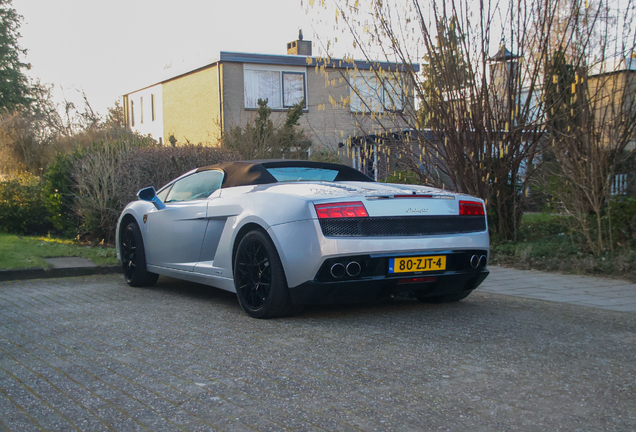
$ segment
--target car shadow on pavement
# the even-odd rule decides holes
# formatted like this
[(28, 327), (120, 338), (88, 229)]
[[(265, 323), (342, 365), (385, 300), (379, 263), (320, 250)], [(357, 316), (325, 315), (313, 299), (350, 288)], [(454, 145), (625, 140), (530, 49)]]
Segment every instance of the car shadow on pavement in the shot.
[(236, 302), (236, 306), (240, 308), (235, 294), (221, 289), (206, 285), (165, 276), (160, 276), (156, 285), (139, 289), (146, 289), (164, 293), (169, 295), (184, 296), (192, 298), (222, 302)]
[(383, 315), (419, 313), (423, 311), (439, 311), (462, 310), (464, 311), (473, 307), (470, 302), (465, 300), (461, 302), (441, 304), (429, 304), (421, 302), (415, 299), (411, 299), (400, 297), (392, 297), (379, 300), (359, 303), (333, 304), (306, 306), (300, 317), (314, 318), (325, 317), (333, 318), (359, 317), (363, 315)]
[[(470, 298), (461, 302), (441, 304), (427, 304), (414, 299), (399, 297), (392, 297), (379, 300), (365, 302), (334, 304), (311, 305), (305, 306), (299, 314), (281, 319), (328, 319), (357, 317), (368, 315), (384, 315), (401, 314), (426, 311), (457, 311), (461, 310), (465, 312), (476, 305), (470, 303)], [(235, 294), (215, 287), (165, 276), (161, 276), (155, 286), (151, 287), (139, 288), (163, 293), (168, 296), (185, 297), (210, 302), (217, 305), (222, 305), (238, 315), (245, 316)]]

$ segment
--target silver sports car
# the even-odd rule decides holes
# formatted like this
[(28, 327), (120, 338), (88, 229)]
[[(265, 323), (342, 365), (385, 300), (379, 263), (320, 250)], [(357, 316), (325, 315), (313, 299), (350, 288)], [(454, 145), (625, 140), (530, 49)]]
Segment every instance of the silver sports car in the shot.
[(121, 214), (117, 228), (117, 250), (128, 284), (135, 286), (153, 285), (160, 274), (210, 285), (236, 293), (241, 306), (253, 318), (289, 316), (308, 304), (367, 301), (395, 295), (413, 297), (425, 302), (454, 302), (466, 297), (488, 276), (489, 237), (483, 201), (477, 198), (423, 186), (377, 183), (357, 170), (343, 165), (295, 160), (267, 160), (226, 163), (195, 169), (170, 182), (157, 192), (151, 187), (138, 191), (139, 200), (128, 204)]

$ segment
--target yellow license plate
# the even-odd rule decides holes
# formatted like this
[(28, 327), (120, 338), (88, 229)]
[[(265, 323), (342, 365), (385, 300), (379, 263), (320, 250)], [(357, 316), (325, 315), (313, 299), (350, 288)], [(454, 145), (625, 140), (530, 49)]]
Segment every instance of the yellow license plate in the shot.
[(422, 257), (415, 257), (393, 258), (389, 259), (389, 273), (392, 274), (396, 273), (419, 272), (446, 270), (446, 256), (424, 256)]

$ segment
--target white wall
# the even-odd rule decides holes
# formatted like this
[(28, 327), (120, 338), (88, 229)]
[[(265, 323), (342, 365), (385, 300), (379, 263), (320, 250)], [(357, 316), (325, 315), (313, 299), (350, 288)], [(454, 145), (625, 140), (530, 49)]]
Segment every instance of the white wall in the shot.
[[(130, 118), (130, 125), (132, 130), (146, 136), (149, 135), (154, 139), (165, 144), (166, 142), (163, 136), (162, 86), (160, 84), (128, 94), (128, 111)], [(152, 105), (154, 98), (154, 120)]]

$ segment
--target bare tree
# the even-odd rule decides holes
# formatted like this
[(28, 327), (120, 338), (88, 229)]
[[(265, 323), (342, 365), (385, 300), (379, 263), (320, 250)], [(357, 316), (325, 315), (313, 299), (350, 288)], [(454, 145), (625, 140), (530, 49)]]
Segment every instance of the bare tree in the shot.
[[(565, 94), (547, 100), (544, 94), (545, 82), (555, 56), (567, 51), (568, 64), (586, 68), (590, 63), (588, 57), (598, 53), (599, 46), (591, 46), (592, 42), (606, 45), (612, 40), (608, 32), (611, 27), (605, 4), (590, 5), (578, 0), (542, 0), (535, 2), (448, 0), (373, 1), (366, 9), (357, 1), (335, 0), (333, 4), (340, 27), (351, 35), (356, 50), (370, 62), (379, 60), (396, 63), (410, 74), (418, 106), (403, 106), (391, 114), (411, 131), (397, 144), (392, 140), (393, 157), (397, 157), (400, 165), (411, 170), (424, 182), (476, 195), (486, 199), (493, 231), (508, 239), (515, 239), (531, 177), (543, 160), (539, 155), (544, 143), (550, 141), (551, 132), (548, 113), (562, 108)], [(381, 79), (391, 72), (375, 68), (375, 75), (385, 94), (397, 94), (391, 80)], [(378, 120), (371, 105), (366, 121), (376, 121), (378, 131), (391, 132)], [(352, 84), (352, 94), (362, 95)], [(423, 64), (421, 73), (417, 72), (416, 64)]]
[[(546, 166), (548, 192), (552, 197), (557, 209), (573, 217), (578, 226), (577, 231), (583, 234), (591, 252), (598, 256), (608, 249), (613, 249), (612, 232), (612, 216), (608, 204), (614, 192), (622, 192), (613, 186), (616, 170), (632, 156), (636, 137), (636, 62), (634, 28), (634, 5), (630, 2), (622, 12), (622, 16), (610, 15), (611, 10), (604, 1), (596, 6), (604, 15), (597, 26), (590, 28), (589, 21), (583, 20), (580, 24), (580, 33), (569, 47), (562, 48), (559, 56), (554, 56), (546, 77), (546, 98), (556, 101), (555, 108), (547, 113), (548, 121), (549, 144), (544, 151)], [(599, 44), (587, 44), (585, 35), (595, 33)], [(577, 59), (571, 52), (580, 53)]]
[(54, 101), (52, 93), (54, 86), (37, 81), (30, 83), (30, 104), (14, 111), (0, 113), (0, 173), (12, 175), (25, 171), (39, 176), (57, 152), (71, 152), (77, 147), (86, 147), (97, 141), (102, 141), (112, 137), (119, 138), (133, 134), (123, 126), (123, 110), (117, 101), (104, 118), (93, 110), (85, 94), (81, 90), (82, 104), (79, 108), (72, 102), (65, 99), (61, 104)]
[(14, 175), (23, 171), (27, 171), (39, 175), (54, 152), (52, 146), (61, 126), (61, 121), (51, 95), (51, 88), (37, 81), (30, 86), (31, 103), (21, 109), (0, 114), (0, 155), (2, 156), (0, 164), (0, 172)]

